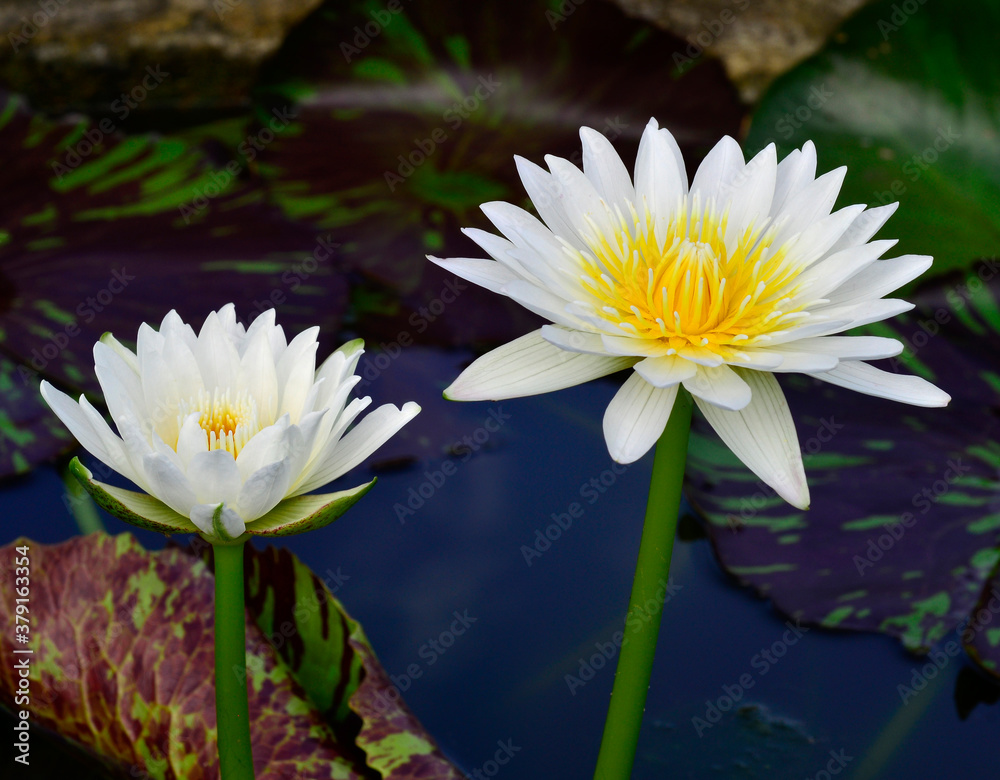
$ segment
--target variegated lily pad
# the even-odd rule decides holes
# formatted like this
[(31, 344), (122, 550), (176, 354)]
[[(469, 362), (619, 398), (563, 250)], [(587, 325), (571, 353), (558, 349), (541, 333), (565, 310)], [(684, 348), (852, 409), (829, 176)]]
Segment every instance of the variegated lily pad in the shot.
[[(214, 695), (212, 574), (202, 561), (177, 548), (151, 554), (141, 548), (131, 535), (92, 534), (49, 547), (20, 539), (0, 550), (7, 561), (25, 555), (30, 562), (30, 622), (27, 630), (16, 631), (14, 567), (5, 568), (0, 584), (0, 646), (7, 658), (28, 660), (32, 721), (91, 753), (116, 775), (195, 779), (218, 777)], [(373, 770), (384, 778), (461, 778), (404, 706), (382, 671), (361, 630), (318, 579), (287, 552), (249, 553), (250, 620), (247, 625), (248, 679), (255, 769), (257, 778), (371, 778)], [(0, 673), (0, 702), (14, 711), (19, 672), (9, 662)], [(14, 641), (19, 634), (29, 638), (23, 645)]]
[(761, 484), (701, 425), (693, 435), (688, 472), (690, 497), (707, 518), (711, 541), (724, 568), (791, 616), (827, 627), (880, 632), (899, 637), (907, 648), (921, 653), (946, 638), (964, 641), (983, 666), (997, 674), (1000, 652), (1000, 599), (993, 599), (1000, 546), (1000, 355), (994, 347), (1000, 337), (1000, 265), (986, 260), (966, 277), (954, 277), (917, 294), (918, 309), (870, 332), (902, 338), (907, 347), (900, 358), (883, 362), (886, 369), (920, 373), (954, 396), (946, 409), (922, 409), (862, 395), (792, 374), (783, 383), (797, 426), (812, 494), (811, 510), (803, 512), (788, 505)]

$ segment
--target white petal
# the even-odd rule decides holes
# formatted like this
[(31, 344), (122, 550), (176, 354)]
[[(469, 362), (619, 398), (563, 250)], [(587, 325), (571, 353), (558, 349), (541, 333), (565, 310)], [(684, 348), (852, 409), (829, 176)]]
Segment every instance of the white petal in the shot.
[(670, 346), (660, 341), (641, 337), (601, 335), (606, 354), (625, 356), (646, 357), (666, 355), (673, 350)]
[(705, 417), (726, 444), (745, 465), (788, 502), (800, 509), (808, 509), (809, 492), (804, 472), (798, 440), (789, 408), (776, 379), (769, 373), (737, 369), (742, 377), (751, 387), (752, 401), (741, 411), (727, 411), (695, 397), (695, 401)]
[(264, 466), (253, 473), (242, 486), (235, 508), (244, 522), (251, 522), (274, 508), (287, 494), (291, 479), (291, 468), (290, 459), (286, 458), (280, 461)]
[(758, 350), (761, 354), (772, 354), (782, 359), (780, 365), (774, 368), (766, 369), (778, 373), (788, 373), (793, 372), (802, 373), (831, 370), (838, 364), (838, 358), (820, 351), (812, 352), (798, 350), (801, 341), (795, 341), (784, 345)]
[(517, 248), (512, 242), (502, 237), (474, 228), (463, 228), (462, 232), (476, 243), (494, 259), (513, 272), (516, 276), (540, 283), (542, 281), (522, 264), (512, 253)]
[(877, 261), (849, 279), (838, 288), (827, 296), (831, 306), (841, 306), (859, 303), (865, 300), (878, 299), (919, 276), (932, 266), (933, 259), (929, 256), (905, 255), (895, 258), (891, 258)]
[(243, 482), (233, 456), (225, 450), (213, 450), (195, 455), (189, 463), (186, 475), (199, 503), (215, 503), (224, 502), (234, 505)]
[(603, 418), (603, 428), (608, 448), (613, 459), (620, 463), (631, 463), (639, 459), (654, 445), (666, 426), (677, 395), (678, 385), (658, 389), (648, 383), (638, 374), (633, 372), (612, 399)]
[(689, 345), (678, 350), (678, 354), (685, 359), (702, 366), (712, 367), (721, 366), (724, 362), (723, 358), (716, 353), (706, 348)]
[(733, 411), (744, 408), (751, 401), (751, 388), (733, 369), (726, 365), (715, 367), (699, 366), (696, 375), (683, 381), (684, 388), (697, 398), (714, 405)]
[(635, 165), (635, 192), (636, 206), (642, 221), (644, 206), (654, 218), (655, 233), (660, 242), (666, 239), (666, 230), (682, 196), (686, 193), (686, 172), (679, 157), (679, 150), (675, 151), (676, 143), (670, 133), (658, 129), (655, 120), (649, 120), (641, 138)]
[(429, 260), (453, 274), (493, 292), (503, 294), (501, 288), (506, 284), (519, 278), (517, 274), (494, 260), (466, 258), (450, 258), (444, 259), (428, 255)]
[[(852, 205), (824, 217), (805, 227), (793, 242), (790, 251), (805, 268), (821, 260), (863, 209), (864, 205)], [(776, 246), (792, 236), (786, 231), (779, 229), (775, 241)]]
[(771, 207), (771, 215), (778, 215), (784, 210), (785, 206), (801, 192), (803, 188), (814, 181), (817, 162), (815, 148), (811, 141), (807, 141), (801, 150), (794, 150), (777, 165), (775, 191)]
[(240, 362), (236, 386), (239, 391), (246, 391), (256, 402), (259, 419), (269, 422), (275, 418), (278, 405), (278, 390), (276, 366), (271, 349), (269, 331), (261, 328), (248, 335)]
[(730, 201), (725, 241), (728, 246), (736, 246), (747, 229), (752, 226), (758, 229), (762, 227), (769, 213), (774, 192), (777, 166), (775, 146), (772, 142), (754, 157), (735, 178), (720, 188), (719, 194), (722, 199), (720, 207), (725, 209), (725, 201)]
[(95, 371), (102, 389), (106, 403), (113, 419), (120, 428), (126, 420), (136, 424), (147, 421), (148, 417), (139, 376), (127, 360), (121, 356), (120, 352), (101, 340), (94, 347)]
[(893, 203), (868, 209), (859, 215), (830, 250), (831, 254), (841, 251), (850, 247), (863, 245), (870, 240), (896, 210), (899, 203)]
[(804, 289), (801, 296), (808, 300), (825, 299), (832, 292), (853, 276), (872, 264), (895, 244), (896, 240), (884, 240), (850, 248), (829, 256), (814, 264), (798, 277), (797, 284), (802, 285)]
[(199, 420), (200, 412), (192, 412), (186, 416), (180, 428), (177, 444), (177, 453), (186, 470), (191, 460), (196, 454), (208, 451), (208, 437), (206, 431), (201, 426)]
[(549, 167), (553, 176), (562, 186), (564, 194), (563, 202), (566, 216), (576, 233), (583, 238), (607, 236), (611, 234), (613, 225), (608, 207), (590, 181), (581, 170), (569, 161), (547, 154), (545, 160)]
[(569, 352), (553, 345), (544, 339), (539, 330), (521, 337), (490, 352), (474, 361), (445, 391), (445, 397), (451, 400), (496, 400), (533, 395), (573, 386), (627, 368), (636, 362), (635, 358), (602, 356)]
[(674, 355), (670, 356), (648, 357), (635, 365), (635, 371), (652, 386), (660, 388), (668, 387), (695, 376), (698, 370), (697, 364)]
[(277, 413), (278, 417), (289, 413), (292, 423), (297, 423), (300, 417), (304, 402), (312, 386), (315, 376), (315, 362), (317, 347), (316, 339), (319, 331), (319, 327), (313, 326), (303, 331), (289, 343), (277, 366), (277, 380), (280, 397)]
[(815, 378), (852, 390), (874, 396), (922, 407), (945, 407), (951, 399), (949, 395), (932, 384), (917, 376), (890, 373), (873, 367), (863, 362), (845, 361), (832, 371), (815, 374)]
[(312, 471), (304, 481), (294, 487), (290, 495), (299, 495), (322, 486), (342, 475), (362, 462), (390, 438), (420, 411), (420, 406), (413, 402), (406, 402), (400, 410), (391, 404), (383, 405), (369, 414), (355, 427), (342, 438), (334, 451), (322, 461), (315, 464)]
[[(84, 448), (92, 455), (125, 476), (131, 478), (131, 474), (121, 471), (126, 460), (122, 443), (99, 414), (88, 415), (85, 408), (43, 379), (39, 390), (47, 404)], [(81, 403), (87, 400), (81, 395)]]
[[(516, 168), (534, 207), (550, 231), (579, 249), (585, 248), (585, 243), (580, 237), (566, 211), (568, 193), (564, 184), (542, 168), (522, 157), (515, 156)], [(519, 243), (499, 225), (496, 226), (515, 243)]]
[(534, 313), (555, 323), (572, 328), (579, 328), (584, 324), (567, 310), (568, 302), (564, 299), (544, 288), (539, 287), (527, 281), (521, 280), (516, 280), (505, 285), (503, 292), (518, 303)]
[(194, 489), (185, 475), (170, 458), (162, 454), (152, 453), (145, 456), (143, 463), (144, 474), (150, 487), (151, 494), (182, 515), (188, 516), (192, 507), (197, 501)]
[(779, 226), (774, 239), (774, 245), (779, 246), (821, 220), (829, 216), (841, 188), (846, 172), (846, 167), (842, 167), (824, 174), (806, 186), (786, 203), (781, 213), (774, 213), (775, 221)]
[(902, 342), (892, 338), (868, 336), (829, 336), (799, 340), (789, 345), (789, 349), (827, 354), (834, 356), (840, 360), (872, 360), (893, 357), (901, 353), (903, 346)]
[(913, 309), (915, 305), (902, 299), (882, 299), (861, 302), (855, 305), (840, 307), (827, 306), (814, 310), (834, 320), (850, 319), (849, 326), (826, 331), (823, 335), (833, 333), (890, 318)]
[(265, 467), (288, 457), (290, 441), (288, 435), (290, 424), (289, 417), (285, 414), (274, 424), (265, 428), (252, 437), (249, 441), (240, 451), (236, 459), (236, 464), (243, 480), (249, 479), (252, 474)]
[(223, 318), (221, 310), (209, 314), (199, 334), (195, 355), (205, 387), (210, 392), (215, 389), (225, 390), (235, 381), (239, 367), (239, 354), (230, 334), (232, 323)]
[(708, 200), (713, 200), (721, 213), (733, 192), (733, 184), (746, 168), (742, 151), (737, 142), (729, 136), (724, 136), (706, 156), (698, 168), (691, 185), (691, 193), (700, 195), (702, 205), (707, 205)]
[(541, 329), (541, 335), (548, 342), (562, 349), (573, 352), (603, 355), (607, 355), (607, 350), (604, 345), (602, 338), (599, 334), (550, 325), (543, 325)]
[(635, 191), (627, 169), (612, 144), (603, 134), (584, 126), (580, 131), (580, 135), (582, 143), (584, 172), (613, 212), (616, 207), (624, 215), (629, 213), (628, 204), (635, 202)]
[[(214, 523), (215, 512), (220, 508), (220, 503), (200, 504), (193, 507), (190, 513), (190, 519), (202, 532), (209, 536), (216, 536), (216, 529)], [(245, 531), (245, 524), (235, 510), (228, 506), (222, 505), (220, 519), (223, 533), (231, 539), (239, 538)]]
[(125, 347), (110, 333), (105, 333), (100, 337), (100, 342), (112, 349), (128, 366), (128, 367), (138, 375), (139, 369), (138, 359), (135, 353)]

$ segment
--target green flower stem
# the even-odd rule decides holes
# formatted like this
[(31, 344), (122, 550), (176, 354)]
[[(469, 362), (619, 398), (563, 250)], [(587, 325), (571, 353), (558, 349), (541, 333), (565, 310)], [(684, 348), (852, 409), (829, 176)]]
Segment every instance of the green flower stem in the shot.
[[(667, 583), (678, 518), (692, 407), (692, 400), (687, 392), (680, 388), (667, 425), (656, 446), (649, 496), (628, 613), (643, 612), (650, 599), (662, 606), (663, 590)], [(626, 780), (630, 777), (639, 736), (659, 630), (660, 621), (656, 619), (643, 624), (643, 628), (629, 635), (621, 647), (613, 689), (595, 773), (595, 780)]]
[(222, 780), (253, 780), (254, 776), (250, 734), (245, 651), (244, 558), (244, 541), (233, 544), (213, 544), (215, 575), (215, 678), (219, 760)]

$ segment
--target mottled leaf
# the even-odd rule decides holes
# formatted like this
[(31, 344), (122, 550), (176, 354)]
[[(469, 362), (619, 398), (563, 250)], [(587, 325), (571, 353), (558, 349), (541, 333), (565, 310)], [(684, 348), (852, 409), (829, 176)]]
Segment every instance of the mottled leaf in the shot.
[(261, 160), (261, 173), (272, 182), (274, 199), (293, 217), (307, 219), (341, 237), (346, 260), (403, 298), (398, 302), (375, 291), (354, 303), (367, 334), (389, 339), (404, 331), (412, 338), (463, 344), (472, 340), (501, 341), (530, 330), (535, 319), (505, 299), (461, 282), (460, 298), (448, 285), (452, 277), (426, 262), (424, 255), (483, 256), (483, 251), (460, 233), (461, 226), (490, 227), (477, 206), (493, 199), (528, 204), (512, 158), (516, 153), (541, 164), (546, 153), (581, 161), (579, 126), (589, 125), (611, 137), (631, 168), (641, 131), (652, 115), (672, 130), (693, 163), (724, 133), (736, 133), (743, 111), (719, 64), (707, 61), (674, 79), (671, 55), (689, 44), (632, 19), (605, 2), (576, 5), (568, 16), (542, 1), (513, 4), (492, 0), (474, 4), (445, 0), (433, 3), (403, 3), (389, 10), (380, 2), (327, 3), (292, 34), (263, 77), (262, 98), (280, 106), (286, 100), (299, 100), (295, 131), (276, 139)]
[[(218, 778), (213, 679), (213, 582), (208, 566), (178, 548), (149, 554), (128, 534), (115, 537), (94, 534), (47, 547), (21, 538), (0, 551), (8, 561), (15, 558), (15, 547), (27, 545), (30, 570), (30, 642), (15, 644), (15, 571), (7, 567), (0, 582), (0, 647), (9, 659), (15, 649), (30, 649), (31, 716), (35, 725), (47, 728), (99, 758), (109, 770), (131, 776), (140, 771), (157, 778)], [(260, 778), (370, 778), (365, 755), (348, 735), (344, 704), (355, 696), (362, 708), (374, 683), (383, 698), (388, 687), (358, 628), (316, 578), (290, 554), (271, 550), (251, 557), (251, 617), (278, 630), (269, 638), (249, 620), (247, 632), (247, 671), (256, 775)], [(324, 644), (321, 653), (299, 654), (298, 674), (305, 678), (303, 658), (328, 660), (345, 682), (333, 686), (341, 700), (326, 703), (340, 718), (336, 732), (309, 696), (316, 688), (304, 691), (284, 658), (280, 641), (294, 638)], [(428, 745), (436, 761), (433, 772), (420, 777), (447, 778), (460, 777), (419, 729), (413, 736), (399, 735), (396, 744)], [(398, 702), (353, 727), (354, 733), (394, 728), (406, 708)], [(13, 709), (18, 675), (12, 663), (0, 670), (0, 702)], [(290, 627), (273, 619), (287, 616), (296, 622)], [(405, 772), (384, 777), (411, 777)]]
[(951, 633), (972, 645), (984, 666), (995, 669), (998, 659), (996, 624), (968, 625), (969, 620), (989, 596), (1000, 553), (1000, 355), (993, 347), (1000, 331), (997, 303), (1000, 284), (984, 285), (980, 279), (996, 277), (1000, 267), (987, 261), (970, 277), (927, 288), (916, 297), (918, 309), (868, 332), (903, 338), (907, 348), (901, 358), (879, 362), (884, 369), (921, 373), (954, 397), (946, 409), (921, 409), (852, 392), (794, 374), (782, 382), (797, 425), (812, 495), (811, 510), (804, 512), (789, 506), (741, 466), (702, 422), (692, 438), (688, 475), (690, 497), (706, 516), (711, 540), (724, 568), (789, 614), (826, 627), (882, 632), (897, 637), (911, 650), (924, 651)]
[(883, 232), (886, 238), (899, 238), (898, 252), (934, 255), (935, 263), (929, 275), (970, 266), (977, 258), (994, 255), (1000, 250), (1000, 213), (995, 206), (1000, 188), (1000, 101), (1000, 68), (983, 55), (995, 49), (1000, 7), (994, 0), (965, 3), (901, 3), (896, 0), (880, 0), (859, 11), (821, 52), (775, 82), (754, 113), (746, 147), (752, 151), (776, 140), (780, 157), (811, 139), (816, 143), (821, 171), (847, 164), (848, 172), (840, 203), (902, 203)]

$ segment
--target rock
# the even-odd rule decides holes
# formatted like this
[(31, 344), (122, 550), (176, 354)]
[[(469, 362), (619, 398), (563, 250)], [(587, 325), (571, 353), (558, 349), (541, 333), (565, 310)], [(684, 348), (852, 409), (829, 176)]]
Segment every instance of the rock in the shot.
[(629, 15), (645, 19), (686, 39), (692, 44), (687, 53), (690, 62), (679, 61), (674, 64), (682, 70), (693, 65), (706, 52), (721, 59), (745, 102), (754, 102), (773, 79), (817, 51), (846, 18), (870, 0), (613, 0)]
[(7, 89), (26, 94), (37, 109), (51, 113), (78, 111), (94, 114), (112, 114), (114, 101), (130, 97), (145, 108), (230, 108), (246, 105), (259, 65), (280, 46), (288, 30), (320, 4), (321, 0), (14, 0), (0, 3), (0, 29), (8, 39), (0, 48), (0, 79)]

